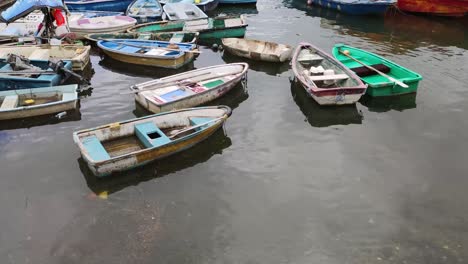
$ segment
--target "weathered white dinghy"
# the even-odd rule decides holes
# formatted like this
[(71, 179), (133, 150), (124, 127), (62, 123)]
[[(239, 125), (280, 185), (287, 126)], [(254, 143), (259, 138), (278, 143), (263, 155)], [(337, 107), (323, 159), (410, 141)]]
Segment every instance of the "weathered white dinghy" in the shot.
[(0, 92), (0, 120), (18, 119), (43, 115), (52, 114), (75, 109), (77, 108), (78, 96), (77, 89), (79, 85), (73, 84), (74, 85), (55, 86), (51, 87), (3, 91)]
[(0, 60), (5, 60), (9, 54), (13, 54), (23, 56), (30, 60), (48, 60), (52, 59), (63, 60), (70, 60), (72, 63), (72, 69), (75, 71), (82, 71), (86, 66), (89, 62), (90, 58), (90, 52), (91, 48), (90, 46), (74, 45), (62, 45), (58, 46), (54, 45), (50, 45), (32, 46), (26, 45), (22, 46), (21, 45), (17, 46), (0, 46)]
[(178, 3), (169, 3), (163, 6), (164, 11), (167, 16), (169, 20), (193, 20), (197, 19), (206, 18), (208, 17), (202, 10), (195, 5), (190, 3), (185, 3), (182, 2)]
[(290, 61), (293, 49), (291, 46), (282, 44), (251, 39), (235, 38), (223, 38), (222, 40), (223, 48), (228, 52), (237, 56), (244, 57), (249, 59), (262, 61), (273, 62), (281, 62)]
[(233, 63), (207, 67), (178, 74), (156, 80), (150, 81), (132, 86), (131, 88), (135, 93), (135, 100), (148, 110), (154, 113), (156, 113), (197, 106), (219, 98), (228, 92), (246, 76), (249, 66), (247, 63)]
[(118, 16), (107, 16), (88, 18), (82, 18), (77, 20), (73, 20), (69, 22), (69, 27), (71, 32), (76, 34), (76, 38), (83, 39), (85, 35), (89, 34), (98, 33), (116, 33), (123, 32), (135, 25), (138, 21), (132, 17), (116, 15)]
[(75, 132), (73, 137), (80, 150), (82, 157), (92, 172), (97, 176), (105, 176), (112, 173), (133, 168), (187, 149), (206, 139), (222, 126), (231, 113), (231, 109), (226, 106), (215, 106), (213, 107), (203, 107), (178, 110), (115, 123)]

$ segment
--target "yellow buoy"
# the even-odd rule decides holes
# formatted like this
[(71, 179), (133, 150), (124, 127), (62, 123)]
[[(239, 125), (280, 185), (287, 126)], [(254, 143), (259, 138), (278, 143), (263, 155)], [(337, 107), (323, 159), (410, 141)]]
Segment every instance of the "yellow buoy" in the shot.
[(202, 0), (194, 0), (195, 4), (199, 4), (201, 1)]
[(350, 55), (350, 51), (349, 50), (345, 50), (344, 49), (343, 54), (348, 55)]
[(107, 199), (108, 197), (108, 191), (103, 191), (99, 193), (98, 196), (100, 199)]
[(31, 105), (35, 103), (35, 100), (33, 99), (28, 99), (24, 101), (24, 104), (27, 105)]

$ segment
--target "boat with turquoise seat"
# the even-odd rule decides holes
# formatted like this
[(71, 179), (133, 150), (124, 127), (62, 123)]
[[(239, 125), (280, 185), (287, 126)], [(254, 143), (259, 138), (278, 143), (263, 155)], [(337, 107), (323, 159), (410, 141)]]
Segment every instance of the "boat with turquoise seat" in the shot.
[(214, 106), (183, 109), (171, 112), (167, 112), (110, 124), (74, 132), (73, 138), (79, 149), (82, 157), (92, 172), (98, 177), (107, 176), (113, 173), (130, 169), (147, 164), (152, 161), (166, 157), (187, 149), (206, 139), (221, 127), (231, 114), (231, 109), (226, 106)]
[[(45, 60), (30, 60), (29, 64), (35, 68), (28, 70), (14, 70), (14, 67), (9, 63), (5, 61), (0, 61), (0, 91), (25, 89), (32, 88), (38, 88), (56, 86), (62, 83), (66, 80), (67, 76), (64, 72), (54, 72), (52, 68), (49, 67), (49, 61)], [(72, 70), (72, 62), (64, 59), (64, 68), (68, 70)]]
[(78, 96), (78, 85), (74, 84), (72, 85), (66, 85), (41, 88), (4, 91), (0, 91), (0, 120), (7, 120), (25, 118), (58, 113), (75, 109), (77, 108)]
[(161, 41), (143, 40), (115, 39), (110, 40), (101, 40), (97, 42), (97, 46), (108, 56), (115, 60), (121, 61), (127, 63), (140, 65), (174, 69), (180, 68), (194, 60), (196, 51), (196, 45), (188, 43), (173, 43)]
[[(370, 96), (376, 97), (381, 96), (391, 96), (412, 93), (416, 92), (420, 81), (422, 77), (421, 75), (382, 57), (373, 53), (346, 45), (342, 44), (336, 44), (333, 49), (333, 56), (348, 68), (355, 72), (368, 87), (366, 93)], [(366, 67), (363, 64), (370, 66), (391, 77), (405, 84), (410, 87), (405, 88), (397, 84), (393, 81)]]
[(156, 113), (197, 106), (204, 104), (221, 97), (233, 89), (246, 76), (249, 66), (247, 63), (231, 63), (206, 67), (146, 82), (132, 86), (131, 89), (135, 94), (135, 100), (146, 109), (151, 112)]
[(247, 24), (244, 15), (238, 16), (220, 16), (212, 18), (207, 18), (194, 20), (180, 21), (166, 21), (141, 24), (133, 27), (128, 30), (129, 33), (140, 32), (149, 32), (153, 33), (173, 31), (178, 31), (199, 32), (200, 36), (200, 40), (205, 40), (238, 37), (242, 37), (245, 35)]

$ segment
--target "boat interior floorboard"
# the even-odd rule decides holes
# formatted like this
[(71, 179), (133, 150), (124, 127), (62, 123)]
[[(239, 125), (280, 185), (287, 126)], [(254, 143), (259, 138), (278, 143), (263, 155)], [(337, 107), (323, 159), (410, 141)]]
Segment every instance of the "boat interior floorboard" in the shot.
[(145, 147), (138, 138), (134, 135), (131, 136), (125, 137), (124, 137), (102, 142), (103, 146), (110, 156), (110, 157), (114, 157), (126, 154), (143, 149), (145, 148)]

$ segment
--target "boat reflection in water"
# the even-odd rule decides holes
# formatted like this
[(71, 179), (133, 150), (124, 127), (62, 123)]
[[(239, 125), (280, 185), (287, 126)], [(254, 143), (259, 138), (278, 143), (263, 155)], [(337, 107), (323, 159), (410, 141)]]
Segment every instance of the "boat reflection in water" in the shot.
[(291, 80), (291, 92), (295, 102), (303, 113), (310, 124), (315, 127), (326, 127), (336, 125), (361, 124), (363, 117), (361, 111), (358, 110), (356, 104), (351, 105), (333, 106), (321, 106), (314, 101), (307, 93), (299, 82)]
[(123, 74), (134, 77), (145, 77), (160, 78), (195, 69), (194, 68), (194, 64), (195, 63), (191, 62), (184, 66), (178, 69), (170, 69), (154, 67), (145, 66), (130, 64), (115, 60), (107, 56), (103, 56), (103, 59), (99, 63), (103, 68), (112, 72)]
[(213, 16), (228, 15), (251, 15), (258, 14), (258, 11), (256, 5), (248, 4), (237, 4), (233, 5), (218, 5), (218, 7), (214, 10), (210, 12), (208, 13)]
[(85, 161), (81, 158), (78, 159), (79, 167), (86, 180), (88, 186), (96, 195), (105, 192), (109, 194), (117, 192), (129, 186), (135, 186), (143, 182), (168, 175), (197, 165), (198, 164), (206, 162), (214, 156), (222, 154), (224, 149), (230, 147), (232, 143), (230, 138), (226, 135), (223, 129), (219, 129), (210, 137), (189, 149), (166, 158), (152, 162), (144, 166), (133, 169), (128, 171), (116, 173), (108, 177), (99, 178), (94, 176), (87, 166)]
[(402, 95), (398, 96), (378, 97), (371, 97), (367, 95), (361, 97), (360, 103), (368, 108), (369, 111), (374, 112), (386, 112), (391, 110), (402, 111), (410, 109), (416, 108), (416, 99), (417, 93), (412, 93), (410, 94)]
[(438, 17), (432, 17), (420, 16), (403, 13), (395, 9), (391, 9), (383, 17), (367, 16), (352, 16), (340, 13), (330, 9), (313, 6), (307, 6), (306, 1), (282, 0), (286, 7), (297, 9), (305, 12), (306, 16), (316, 17), (320, 18), (320, 26), (325, 29), (332, 30), (343, 35), (352, 36), (372, 43), (377, 44), (381, 47), (385, 46), (387, 52), (394, 54), (403, 54), (416, 48), (434, 45), (447, 47), (454, 46), (468, 50), (468, 43), (466, 40), (467, 33), (465, 28), (468, 23), (468, 17), (457, 19), (449, 19)]
[(259, 72), (263, 72), (269, 75), (275, 76), (285, 72), (289, 70), (290, 66), (289, 65), (289, 60), (288, 62), (280, 63), (275, 63), (259, 61), (256, 61), (245, 58), (240, 57), (230, 54), (227, 52), (223, 52), (222, 58), (225, 63), (245, 62), (249, 64), (249, 69), (255, 71)]
[(77, 121), (81, 120), (81, 114), (79, 108), (79, 102), (77, 109), (65, 112), (48, 115), (39, 116), (26, 118), (22, 119), (6, 120), (0, 121), (0, 130), (8, 130), (26, 128), (30, 128), (39, 126), (50, 125), (56, 124), (64, 122)]

